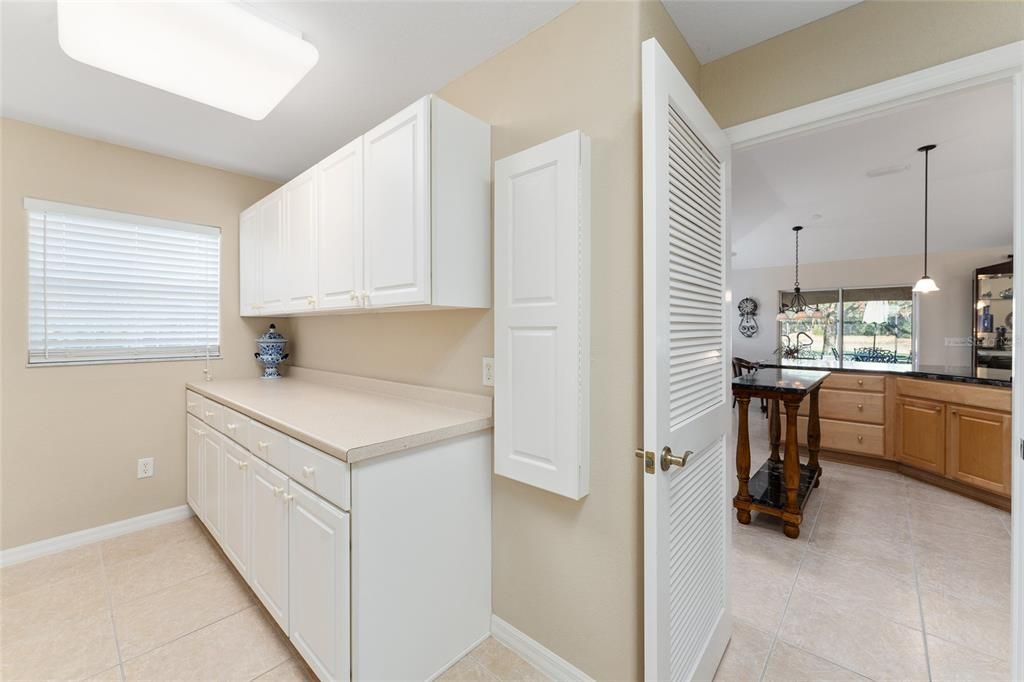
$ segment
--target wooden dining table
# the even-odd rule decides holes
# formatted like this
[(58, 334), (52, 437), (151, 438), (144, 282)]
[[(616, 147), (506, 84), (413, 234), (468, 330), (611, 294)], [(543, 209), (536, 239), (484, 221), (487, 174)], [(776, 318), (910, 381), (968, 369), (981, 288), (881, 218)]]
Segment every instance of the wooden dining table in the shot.
[[(819, 486), (822, 472), (818, 458), (821, 439), (821, 429), (818, 405), (818, 394), (822, 383), (831, 372), (780, 368), (762, 368), (752, 373), (735, 378), (732, 383), (732, 391), (737, 403), (739, 421), (736, 448), (736, 473), (739, 485), (733, 501), (739, 524), (750, 524), (752, 510), (782, 518), (784, 534), (790, 538), (799, 538), (804, 509), (813, 489)], [(770, 455), (754, 475), (750, 477), (751, 457), (748, 417), (748, 408), (752, 398), (766, 398), (769, 402), (769, 427)], [(809, 401), (807, 435), (808, 462), (804, 464), (799, 460), (798, 428), (798, 412), (804, 399)], [(786, 411), (786, 432), (784, 457), (780, 458), (781, 427), (780, 418), (780, 400)]]

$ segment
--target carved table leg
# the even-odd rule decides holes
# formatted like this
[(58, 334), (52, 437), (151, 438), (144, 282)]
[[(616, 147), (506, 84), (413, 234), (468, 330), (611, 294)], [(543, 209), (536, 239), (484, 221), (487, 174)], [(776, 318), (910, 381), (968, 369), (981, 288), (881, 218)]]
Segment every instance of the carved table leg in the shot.
[(817, 488), (820, 484), (820, 467), (818, 457), (820, 448), (821, 436), (818, 402), (819, 390), (816, 389), (810, 393), (810, 400), (808, 426), (807, 445), (809, 453), (809, 458), (808, 465), (819, 470), (818, 476), (815, 480), (814, 487)]
[[(800, 509), (798, 499), (800, 476), (799, 449), (797, 431), (797, 420), (799, 407), (803, 396), (785, 396), (784, 401), (786, 412), (786, 434), (785, 457), (783, 462), (784, 486), (786, 493), (786, 499), (784, 510), (786, 514), (800, 516)], [(800, 531), (799, 522), (793, 523), (787, 520), (784, 525), (784, 532), (787, 537), (798, 538)]]
[(770, 453), (770, 459), (777, 462), (780, 461), (781, 424), (780, 423), (780, 408), (778, 399), (771, 399), (769, 402), (769, 430), (771, 450)]
[(749, 524), (751, 520), (749, 505), (752, 500), (748, 486), (750, 471), (750, 461), (751, 457), (748, 424), (748, 409), (751, 397), (744, 395), (736, 395), (738, 406), (738, 415), (739, 419), (736, 449), (736, 470), (738, 482), (738, 490), (735, 501), (748, 505), (748, 508), (737, 508), (737, 521), (742, 524)]

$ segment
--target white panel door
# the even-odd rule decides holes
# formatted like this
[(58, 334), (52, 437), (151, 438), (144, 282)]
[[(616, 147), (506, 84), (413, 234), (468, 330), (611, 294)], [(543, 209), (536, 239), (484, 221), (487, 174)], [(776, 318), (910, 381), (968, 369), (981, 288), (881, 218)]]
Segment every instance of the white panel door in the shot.
[(430, 304), (430, 131), (430, 97), (425, 97), (364, 135), (364, 278), (368, 306)]
[(727, 310), (726, 303), (728, 256), (727, 214), (730, 158), (730, 144), (655, 39), (642, 45), (643, 112), (643, 238), (644, 448), (638, 453), (647, 465), (644, 477), (644, 561), (645, 679), (650, 680), (712, 680), (731, 633), (729, 605), (729, 455), (726, 444), (730, 413)]
[(588, 494), (589, 460), (589, 142), (578, 130), (495, 162), (495, 473), (576, 499)]
[(203, 511), (202, 518), (213, 536), (220, 540), (222, 534), (220, 485), (223, 442), (223, 437), (206, 424), (203, 428), (201, 457), (203, 474), (202, 488), (203, 492)]
[(362, 306), (363, 274), (363, 166), (362, 160), (363, 138), (358, 138), (333, 154), (317, 165), (318, 225), (318, 262), (317, 266), (318, 290), (318, 309), (358, 308)]
[(224, 439), (222, 456), (221, 499), (222, 532), (221, 545), (225, 553), (243, 577), (248, 578), (249, 570), (249, 526), (250, 518), (249, 507), (251, 495), (249, 494), (250, 476), (248, 472), (250, 456), (242, 447), (228, 439)]
[(350, 627), (349, 558), (349, 515), (294, 484), (291, 488), (290, 533), (290, 626), (289, 635), (292, 643), (321, 680), (349, 680)]
[(249, 583), (255, 593), (282, 629), (288, 633), (289, 599), (288, 587), (289, 506), (287, 498), (289, 481), (282, 473), (254, 457), (250, 459), (251, 478), (250, 483), (250, 562)]
[(260, 205), (259, 234), (258, 248), (260, 263), (260, 282), (261, 314), (270, 314), (281, 312), (284, 308), (286, 287), (286, 262), (284, 250), (284, 191), (279, 189), (264, 199)]
[(262, 298), (260, 278), (260, 210), (259, 206), (255, 206), (241, 213), (239, 223), (239, 284), (240, 304), (239, 308), (241, 316), (254, 316), (259, 315), (262, 308)]
[(202, 487), (204, 473), (202, 453), (202, 448), (205, 425), (198, 419), (191, 415), (186, 415), (187, 421), (187, 502), (196, 515), (202, 518), (204, 517)]
[(317, 225), (316, 169), (312, 168), (303, 173), (284, 186), (285, 308), (288, 312), (301, 312), (314, 309), (316, 305)]

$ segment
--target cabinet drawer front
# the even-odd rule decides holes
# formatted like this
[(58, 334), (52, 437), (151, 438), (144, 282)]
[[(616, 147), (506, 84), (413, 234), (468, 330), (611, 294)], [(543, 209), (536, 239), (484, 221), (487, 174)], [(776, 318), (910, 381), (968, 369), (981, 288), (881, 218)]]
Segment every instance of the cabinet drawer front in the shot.
[(223, 407), (223, 419), (224, 433), (233, 440), (241, 445), (246, 449), (250, 449), (249, 436), (251, 420), (247, 417), (229, 408)]
[(348, 464), (293, 439), (289, 439), (290, 453), (288, 475), (296, 482), (320, 495), (327, 500), (344, 510), (350, 510), (349, 495), (349, 471)]
[(874, 375), (854, 373), (833, 373), (824, 381), (824, 387), (830, 389), (875, 392), (884, 392), (885, 388), (885, 377), (880, 375)]
[(202, 419), (202, 404), (204, 399), (196, 393), (186, 389), (186, 409), (188, 413), (198, 418)]
[[(828, 389), (821, 388), (819, 396), (819, 414), (822, 419), (829, 419), (867, 423), (884, 424), (885, 400), (884, 394), (865, 393), (852, 391)], [(809, 398), (805, 398), (801, 405), (799, 414), (805, 416), (809, 414)]]
[(289, 449), (287, 436), (256, 421), (251, 421), (249, 430), (250, 452), (282, 471), (288, 472)]
[(200, 407), (201, 411), (200, 418), (208, 425), (219, 431), (223, 431), (223, 425), (224, 407), (218, 403), (201, 396), (201, 403)]
[[(876, 425), (832, 420), (821, 419), (821, 447), (824, 449), (883, 457), (885, 452), (885, 427)], [(798, 420), (799, 436), (799, 442), (804, 445), (807, 441), (807, 432), (808, 418), (801, 416)]]

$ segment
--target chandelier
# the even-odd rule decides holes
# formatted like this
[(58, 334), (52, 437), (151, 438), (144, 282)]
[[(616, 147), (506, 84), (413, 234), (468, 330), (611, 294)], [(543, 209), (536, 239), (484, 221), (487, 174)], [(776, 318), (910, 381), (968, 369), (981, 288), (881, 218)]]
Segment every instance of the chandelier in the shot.
[(801, 292), (799, 280), (799, 234), (803, 227), (799, 226), (792, 227), (795, 237), (795, 274), (793, 294), (788, 303), (781, 304), (775, 320), (780, 321), (792, 320), (799, 321), (810, 320), (820, 320), (825, 318), (825, 313), (816, 305), (809, 305)]

